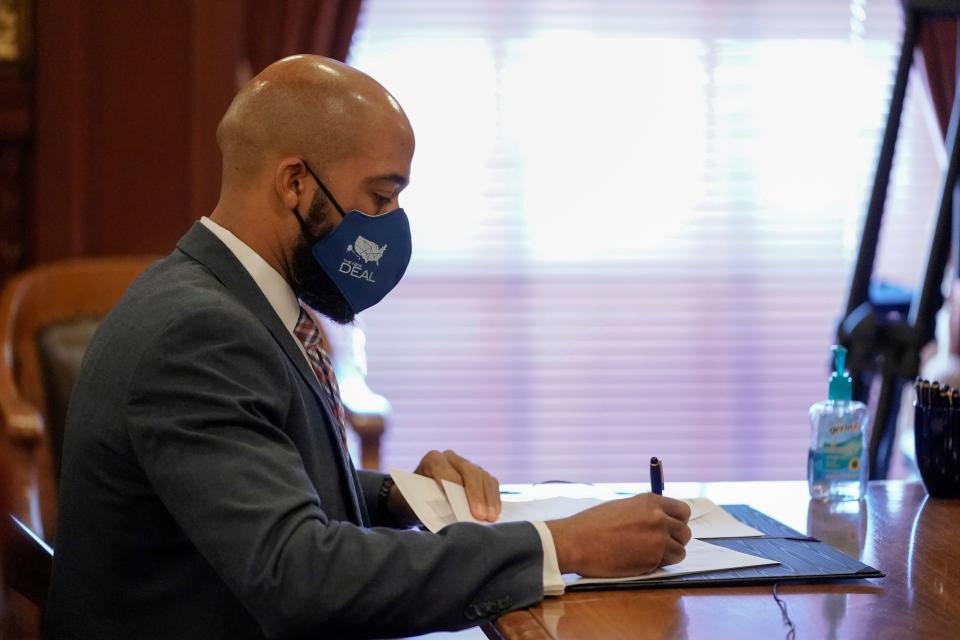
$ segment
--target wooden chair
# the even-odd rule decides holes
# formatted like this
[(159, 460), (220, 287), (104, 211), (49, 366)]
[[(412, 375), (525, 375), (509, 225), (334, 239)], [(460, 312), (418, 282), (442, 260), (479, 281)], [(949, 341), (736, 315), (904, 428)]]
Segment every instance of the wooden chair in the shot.
[[(44, 376), (44, 361), (39, 344), (45, 330), (78, 321), (88, 323), (84, 328), (90, 338), (94, 323), (105, 315), (115, 304), (129, 285), (155, 258), (149, 257), (81, 259), (47, 264), (32, 268), (18, 274), (7, 283), (0, 298), (0, 419), (13, 463), (15, 495), (13, 513), (43, 538), (53, 539), (56, 513), (56, 486), (57, 468), (54, 461), (59, 458), (59, 444), (62, 440), (62, 415), (55, 417), (49, 395), (58, 388)], [(59, 410), (65, 412), (65, 400), (61, 398)], [(68, 394), (71, 383), (63, 382)]]
[[(98, 322), (115, 304), (130, 284), (155, 258), (140, 256), (131, 257), (76, 259), (38, 266), (20, 273), (6, 284), (0, 299), (0, 434), (9, 441), (15, 476), (14, 514), (45, 539), (53, 539), (56, 509), (55, 491), (66, 403), (84, 350)], [(364, 411), (347, 411), (348, 418), (361, 443), (361, 464), (367, 468), (379, 468), (380, 439), (385, 430), (386, 410), (375, 409)], [(49, 339), (56, 331), (56, 349), (52, 347)], [(345, 394), (345, 406), (352, 404)]]
[(40, 615), (46, 600), (52, 567), (52, 549), (30, 531), (28, 527), (11, 515), (13, 490), (11, 463), (7, 451), (7, 442), (0, 438), (0, 638), (11, 640), (32, 639), (40, 637)]

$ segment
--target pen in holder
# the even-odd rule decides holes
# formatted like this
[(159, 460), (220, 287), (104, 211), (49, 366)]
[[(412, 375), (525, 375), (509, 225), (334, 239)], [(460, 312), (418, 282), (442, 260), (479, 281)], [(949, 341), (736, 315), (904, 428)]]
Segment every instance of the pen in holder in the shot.
[(930, 496), (936, 498), (960, 498), (960, 390), (918, 378), (915, 383), (915, 422), (914, 426), (917, 463), (922, 480)]

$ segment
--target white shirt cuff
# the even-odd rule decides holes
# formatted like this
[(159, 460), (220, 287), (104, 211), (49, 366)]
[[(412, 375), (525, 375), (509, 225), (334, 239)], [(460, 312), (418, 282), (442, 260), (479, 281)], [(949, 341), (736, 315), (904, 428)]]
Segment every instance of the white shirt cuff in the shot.
[(555, 544), (549, 527), (542, 521), (531, 522), (540, 536), (543, 549), (543, 586), (544, 594), (550, 596), (558, 596), (564, 593), (565, 587), (559, 567)]

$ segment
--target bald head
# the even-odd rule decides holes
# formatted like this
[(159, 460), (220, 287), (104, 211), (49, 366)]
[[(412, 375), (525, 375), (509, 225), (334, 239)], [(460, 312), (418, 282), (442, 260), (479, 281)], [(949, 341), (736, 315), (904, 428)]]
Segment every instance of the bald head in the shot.
[(220, 199), (210, 218), (239, 238), (293, 285), (298, 280), (291, 264), (296, 252), (304, 247), (305, 239), (321, 237), (342, 222), (340, 211), (357, 210), (373, 217), (399, 207), (399, 194), (408, 183), (415, 142), (410, 124), (396, 100), (372, 78), (342, 63), (317, 56), (302, 55), (283, 59), (266, 68), (239, 91), (218, 126), (217, 139), (224, 159)]
[(363, 139), (382, 132), (405, 132), (413, 139), (410, 124), (397, 101), (375, 80), (348, 65), (320, 56), (302, 55), (283, 59), (270, 65), (245, 85), (233, 100), (217, 129), (217, 140), (223, 155), (223, 188), (230, 189), (271, 165), (277, 159), (289, 156), (301, 156), (313, 165), (322, 166), (347, 156), (363, 143)]

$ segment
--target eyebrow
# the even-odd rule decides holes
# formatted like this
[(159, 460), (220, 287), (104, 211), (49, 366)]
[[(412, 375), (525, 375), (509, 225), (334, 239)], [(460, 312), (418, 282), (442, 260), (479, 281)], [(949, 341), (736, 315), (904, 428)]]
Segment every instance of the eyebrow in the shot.
[(409, 181), (408, 177), (395, 173), (382, 175), (368, 178), (366, 182), (370, 183), (384, 181), (392, 182), (398, 187), (402, 188), (408, 185)]

